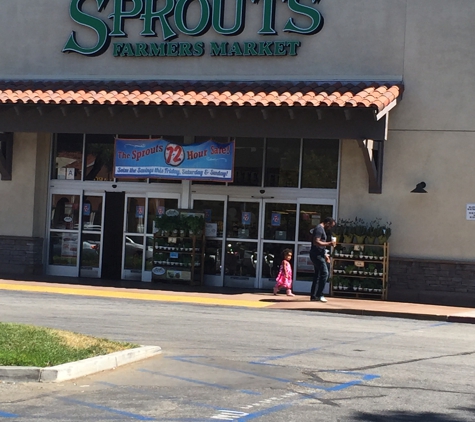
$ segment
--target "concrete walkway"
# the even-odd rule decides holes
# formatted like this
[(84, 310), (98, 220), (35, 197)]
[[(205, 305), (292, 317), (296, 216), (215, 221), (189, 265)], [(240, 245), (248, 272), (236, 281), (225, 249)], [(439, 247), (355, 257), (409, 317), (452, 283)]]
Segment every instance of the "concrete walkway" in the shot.
[(288, 297), (283, 294), (275, 296), (270, 292), (245, 292), (235, 289), (197, 287), (166, 285), (157, 285), (149, 283), (131, 282), (121, 282), (106, 287), (97, 285), (105, 282), (101, 280), (91, 280), (54, 277), (38, 277), (34, 280), (6, 279), (0, 279), (0, 290), (26, 291), (44, 293), (88, 296), (118, 298), (141, 300), (209, 305), (228, 306), (309, 311), (359, 315), (395, 317), (444, 321), (462, 323), (475, 323), (475, 308), (468, 308), (396, 302), (339, 298), (327, 297), (328, 303), (310, 302), (308, 295), (297, 295), (293, 297)]

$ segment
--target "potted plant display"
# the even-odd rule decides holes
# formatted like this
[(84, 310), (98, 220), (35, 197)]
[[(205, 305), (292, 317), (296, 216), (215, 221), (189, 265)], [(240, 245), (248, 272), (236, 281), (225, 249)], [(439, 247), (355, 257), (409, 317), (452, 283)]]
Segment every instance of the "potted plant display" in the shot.
[(186, 222), (188, 229), (189, 234), (190, 236), (195, 235), (200, 236), (203, 232), (205, 224), (205, 221), (203, 216), (187, 216), (186, 218)]

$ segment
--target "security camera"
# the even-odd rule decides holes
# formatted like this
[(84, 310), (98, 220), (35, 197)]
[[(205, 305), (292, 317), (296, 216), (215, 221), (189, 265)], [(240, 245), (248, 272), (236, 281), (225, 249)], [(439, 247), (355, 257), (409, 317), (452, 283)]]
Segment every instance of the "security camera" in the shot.
[(115, 184), (113, 184), (112, 187), (113, 188), (115, 189), (116, 187), (117, 189), (117, 185)]
[(262, 194), (266, 193), (265, 192), (264, 188), (263, 190), (262, 188), (259, 192)]

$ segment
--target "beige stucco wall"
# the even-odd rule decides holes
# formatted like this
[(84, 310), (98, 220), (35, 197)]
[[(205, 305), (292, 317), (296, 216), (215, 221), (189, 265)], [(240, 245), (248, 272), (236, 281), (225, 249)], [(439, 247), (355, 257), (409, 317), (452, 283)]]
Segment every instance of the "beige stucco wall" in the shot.
[(50, 137), (45, 134), (23, 133), (16, 133), (14, 137), (13, 150), (13, 172), (11, 181), (0, 181), (0, 197), (8, 200), (3, 200), (0, 207), (0, 234), (7, 236), (43, 237), (45, 230), (44, 224), (46, 211), (47, 189), (47, 174), (48, 170)]
[[(383, 182), (383, 191), (381, 195), (368, 194), (368, 179), (360, 149), (355, 140), (345, 140), (342, 144), (341, 185), (339, 209), (341, 219), (360, 217), (370, 221), (375, 218), (382, 218), (382, 222), (392, 221), (392, 236), (390, 240), (391, 256), (467, 260), (473, 260), (473, 240), (475, 236), (475, 221), (466, 221), (466, 204), (475, 202), (475, 194), (472, 188), (474, 176), (473, 158), (475, 154), (475, 137), (474, 133), (392, 131), (385, 147)], [(426, 194), (409, 193), (421, 181), (427, 182)]]

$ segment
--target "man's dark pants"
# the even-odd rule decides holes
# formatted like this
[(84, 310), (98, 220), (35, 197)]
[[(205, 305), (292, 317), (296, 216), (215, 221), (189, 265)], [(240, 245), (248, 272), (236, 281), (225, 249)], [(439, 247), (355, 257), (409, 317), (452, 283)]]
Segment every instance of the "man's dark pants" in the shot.
[(329, 276), (328, 266), (325, 260), (324, 254), (314, 250), (310, 252), (310, 257), (312, 262), (314, 266), (314, 274), (310, 294), (310, 299), (318, 300), (322, 296), (324, 288)]

